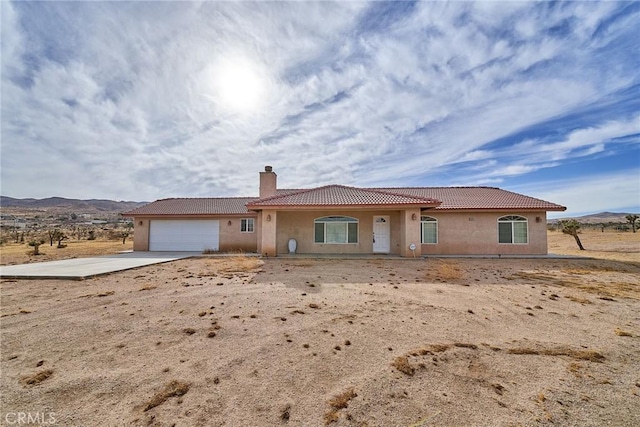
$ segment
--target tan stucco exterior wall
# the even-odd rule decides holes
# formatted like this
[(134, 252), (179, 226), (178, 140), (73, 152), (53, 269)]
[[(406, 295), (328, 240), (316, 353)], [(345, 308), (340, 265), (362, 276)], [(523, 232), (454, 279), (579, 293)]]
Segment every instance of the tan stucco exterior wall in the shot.
[[(422, 213), (438, 220), (438, 244), (422, 244), (422, 254), (462, 255), (471, 254), (504, 255), (542, 255), (547, 254), (547, 244), (546, 211), (536, 212), (445, 212), (431, 211)], [(528, 244), (498, 244), (498, 218), (506, 215), (519, 215), (528, 219)]]
[[(297, 242), (297, 253), (328, 254), (349, 253), (373, 253), (373, 216), (378, 215), (386, 215), (390, 217), (390, 254), (400, 254), (400, 211), (356, 211), (346, 210), (342, 211), (334, 210), (320, 210), (318, 211), (282, 211), (278, 213), (278, 218), (276, 242), (278, 254), (288, 254), (288, 240), (293, 237)], [(338, 244), (324, 244), (314, 243), (314, 220), (317, 218), (336, 215), (357, 218), (359, 222), (358, 235), (358, 243)], [(417, 241), (419, 244), (419, 232)]]
[[(256, 252), (257, 250), (258, 231), (256, 226), (257, 218), (250, 216), (244, 217), (222, 218), (211, 218), (220, 220), (219, 250), (223, 252), (239, 251), (248, 252)], [(254, 232), (241, 232), (241, 218), (254, 218)]]
[[(420, 208), (415, 208), (413, 209), (408, 209), (400, 212), (400, 255), (406, 257), (421, 256), (421, 242)], [(410, 248), (411, 244), (415, 244), (415, 249), (413, 252)]]
[(134, 224), (134, 234), (133, 251), (149, 251), (149, 232), (150, 224), (148, 218), (144, 218), (136, 217), (133, 222)]
[[(274, 256), (288, 253), (288, 242), (291, 237), (297, 240), (297, 253), (335, 254), (340, 253), (373, 253), (373, 216), (378, 215), (390, 216), (390, 253), (411, 257), (410, 244), (415, 243), (417, 247), (415, 255), (465, 255), (469, 254), (506, 255), (547, 255), (546, 212), (450, 212), (426, 211), (422, 213), (438, 219), (438, 244), (420, 244), (420, 209), (401, 210), (342, 211), (330, 210), (308, 211), (280, 211), (268, 210), (257, 212), (257, 216), (209, 217), (220, 221), (220, 251), (233, 251), (258, 252), (265, 256)], [(314, 218), (341, 214), (359, 219), (358, 244), (314, 244)], [(528, 244), (499, 244), (497, 219), (505, 215), (519, 215), (528, 218)], [(134, 221), (134, 251), (148, 251), (150, 222), (154, 218), (136, 217)], [(240, 219), (255, 217), (254, 233), (244, 233), (240, 232)], [(271, 216), (271, 221), (266, 221), (267, 214)], [(413, 220), (413, 214), (417, 216), (418, 220)]]
[(276, 256), (277, 254), (276, 248), (277, 236), (277, 225), (280, 214), (273, 210), (263, 210), (261, 213), (261, 236), (260, 253), (264, 256)]

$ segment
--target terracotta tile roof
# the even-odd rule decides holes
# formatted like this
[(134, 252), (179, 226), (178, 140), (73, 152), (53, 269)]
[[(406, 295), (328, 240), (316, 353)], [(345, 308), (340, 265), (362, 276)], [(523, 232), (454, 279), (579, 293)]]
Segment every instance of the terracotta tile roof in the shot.
[(441, 202), (432, 198), (417, 195), (399, 194), (395, 192), (376, 189), (350, 187), (339, 185), (326, 186), (277, 195), (267, 198), (256, 200), (248, 204), (248, 208), (260, 208), (270, 206), (299, 206), (366, 206), (401, 205), (435, 206)]
[(213, 215), (246, 214), (250, 213), (245, 204), (258, 199), (254, 197), (235, 197), (233, 198), (179, 198), (161, 199), (123, 214), (124, 216), (165, 215), (175, 216), (176, 215)]
[(263, 208), (269, 206), (294, 206), (298, 207), (339, 206), (372, 206), (395, 205), (431, 206), (438, 210), (526, 210), (565, 211), (566, 207), (539, 199), (492, 187), (415, 187), (393, 188), (359, 188), (335, 185), (309, 189), (279, 189), (275, 196), (263, 199), (254, 197), (214, 198), (176, 198), (159, 200), (123, 214), (125, 216), (146, 216), (215, 215), (237, 215), (254, 213), (247, 208)]
[(413, 188), (379, 188), (375, 190), (389, 191), (406, 195), (435, 198), (442, 201), (441, 205), (435, 208), (439, 210), (491, 209), (510, 209), (556, 211), (565, 211), (566, 207), (543, 200), (493, 187), (417, 187)]

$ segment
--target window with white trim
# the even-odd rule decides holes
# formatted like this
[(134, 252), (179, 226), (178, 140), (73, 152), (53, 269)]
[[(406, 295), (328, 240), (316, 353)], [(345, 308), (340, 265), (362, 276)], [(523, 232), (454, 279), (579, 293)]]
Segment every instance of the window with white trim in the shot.
[(437, 219), (429, 216), (421, 216), (421, 243), (426, 244), (438, 244), (438, 224)]
[(314, 243), (344, 244), (351, 243), (358, 243), (358, 221), (356, 218), (341, 216), (329, 216), (325, 217), (314, 219)]
[(528, 244), (528, 221), (526, 217), (512, 215), (510, 216), (503, 216), (498, 219), (498, 242), (502, 244)]
[(241, 219), (241, 229), (240, 231), (244, 233), (253, 233), (254, 231), (254, 218), (248, 218), (244, 219)]

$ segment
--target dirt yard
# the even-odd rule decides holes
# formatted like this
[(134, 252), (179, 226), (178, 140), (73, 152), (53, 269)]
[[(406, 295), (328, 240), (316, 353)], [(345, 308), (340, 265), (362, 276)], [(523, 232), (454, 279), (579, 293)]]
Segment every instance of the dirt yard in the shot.
[(90, 256), (113, 254), (133, 249), (133, 242), (129, 239), (123, 244), (121, 239), (117, 241), (111, 240), (78, 240), (64, 241), (65, 247), (59, 249), (56, 242), (52, 245), (47, 242), (39, 247), (40, 255), (32, 255), (33, 248), (25, 244), (8, 243), (0, 246), (0, 265), (12, 265), (29, 263), (34, 262), (41, 262)]
[[(640, 234), (624, 233), (609, 238), (583, 236), (588, 255), (606, 259), (532, 259), (324, 260), (302, 259), (200, 258), (152, 266), (83, 281), (1, 281), (1, 425), (9, 425), (23, 412), (54, 425), (75, 426), (440, 426), (640, 426)], [(550, 252), (571, 251), (575, 243), (570, 236), (550, 233)]]

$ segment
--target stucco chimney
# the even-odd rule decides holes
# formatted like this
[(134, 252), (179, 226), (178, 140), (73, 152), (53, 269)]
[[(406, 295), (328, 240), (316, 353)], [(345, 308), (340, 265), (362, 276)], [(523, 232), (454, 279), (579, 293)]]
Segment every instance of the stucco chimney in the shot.
[(268, 197), (276, 195), (277, 181), (277, 175), (273, 171), (271, 166), (265, 166), (265, 171), (260, 173), (260, 182), (259, 197), (262, 198)]

